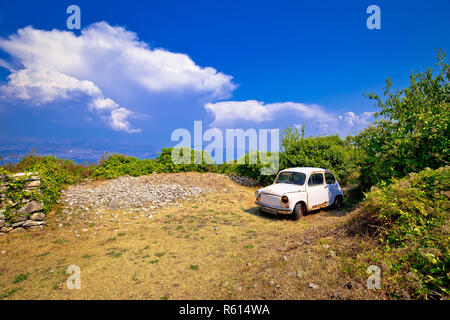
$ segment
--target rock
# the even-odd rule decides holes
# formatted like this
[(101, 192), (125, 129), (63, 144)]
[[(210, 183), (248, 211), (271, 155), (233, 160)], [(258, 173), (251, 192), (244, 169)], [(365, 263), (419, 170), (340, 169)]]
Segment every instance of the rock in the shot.
[(45, 224), (45, 222), (43, 221), (39, 221), (27, 220), (27, 221), (23, 223), (22, 227), (28, 228), (29, 227), (41, 226)]
[(289, 258), (285, 255), (283, 255), (282, 258), (282, 260), (287, 261), (288, 259)]
[(331, 245), (325, 244), (324, 243), (323, 248), (327, 249), (331, 247), (329, 246)]
[(308, 286), (309, 288), (315, 290), (319, 289), (319, 286), (318, 285), (311, 282), (308, 284)]
[(12, 223), (16, 223), (23, 222), (27, 220), (28, 220), (28, 219), (27, 215), (15, 215), (12, 219)]
[(115, 210), (120, 209), (130, 210), (131, 209), (140, 208), (139, 211), (143, 211), (154, 210), (162, 206), (175, 206), (179, 201), (209, 191), (195, 186), (184, 186), (176, 184), (172, 182), (162, 183), (153, 183), (141, 177), (134, 177), (124, 176), (109, 181), (93, 189), (86, 188), (86, 185), (73, 185), (63, 192), (62, 202), (72, 207), (85, 208), (85, 207), (96, 208), (102, 207)]
[(11, 227), (10, 227), (5, 226), (1, 228), (0, 231), (0, 232), (7, 233), (11, 231), (12, 230), (14, 229)]
[(25, 206), (23, 207), (18, 210), (17, 215), (24, 216), (22, 215), (26, 215), (43, 210), (43, 206), (42, 202), (36, 201), (35, 200), (30, 202)]
[(273, 280), (272, 279), (269, 283), (270, 286), (274, 286), (275, 285), (275, 281)]
[(46, 216), (45, 215), (45, 214), (41, 212), (37, 212), (33, 214), (30, 217), (31, 220), (38, 221), (44, 221)]
[(19, 233), (25, 231), (25, 229), (21, 227), (16, 227), (18, 228), (15, 228), (9, 232), (11, 234), (15, 233)]
[(21, 226), (25, 224), (25, 221), (21, 221), (21, 222), (14, 223), (10, 226), (13, 228), (16, 228)]
[(0, 228), (4, 227), (6, 223), (6, 221), (4, 220), (0, 220)]
[(17, 173), (11, 176), (13, 178), (19, 178), (27, 176), (27, 180), (30, 181), (40, 180), (40, 177), (35, 175), (32, 175), (32, 173), (27, 172), (23, 172), (21, 173)]
[(40, 186), (41, 184), (42, 183), (38, 180), (34, 181), (32, 181), (28, 183), (23, 187), (27, 188), (36, 188)]
[(304, 277), (306, 274), (306, 272), (304, 271), (298, 270), (296, 273), (296, 277), (300, 279)]

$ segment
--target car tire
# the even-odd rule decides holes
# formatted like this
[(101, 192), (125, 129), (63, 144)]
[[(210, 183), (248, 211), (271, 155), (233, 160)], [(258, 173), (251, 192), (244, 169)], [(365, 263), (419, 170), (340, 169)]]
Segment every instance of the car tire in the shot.
[(342, 209), (343, 205), (343, 201), (342, 197), (338, 196), (337, 196), (334, 201), (333, 206), (336, 209)]
[(304, 207), (302, 203), (297, 203), (295, 206), (291, 215), (293, 220), (296, 221), (298, 221), (303, 215), (304, 217)]

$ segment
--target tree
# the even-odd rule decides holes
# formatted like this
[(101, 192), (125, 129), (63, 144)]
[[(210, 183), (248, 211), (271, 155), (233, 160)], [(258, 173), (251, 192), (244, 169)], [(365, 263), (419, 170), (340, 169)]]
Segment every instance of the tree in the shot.
[[(363, 151), (363, 155), (359, 163), (361, 171), (360, 181), (363, 188), (368, 188), (382, 181), (389, 181), (393, 178), (402, 178), (410, 172), (417, 172), (427, 167), (435, 169), (448, 164), (449, 158), (449, 123), (450, 115), (449, 111), (450, 93), (450, 66), (446, 63), (445, 54), (439, 50), (437, 56), (437, 62), (435, 70), (429, 68), (423, 72), (412, 73), (410, 77), (410, 86), (401, 90), (393, 91), (391, 79), (387, 79), (383, 98), (373, 93), (369, 94), (368, 98), (375, 101), (380, 110), (374, 116), (378, 119), (365, 130), (349, 140)], [(437, 73), (434, 77), (433, 70)]]

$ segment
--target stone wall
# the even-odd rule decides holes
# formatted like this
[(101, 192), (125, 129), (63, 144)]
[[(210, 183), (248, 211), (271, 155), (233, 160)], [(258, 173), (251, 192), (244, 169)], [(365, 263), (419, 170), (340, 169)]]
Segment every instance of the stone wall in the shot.
[[(41, 182), (39, 176), (28, 173), (20, 173), (10, 176), (0, 176), (0, 235), (3, 235), (7, 233), (14, 233), (32, 229), (42, 228), (45, 224), (45, 215), (43, 211), (43, 203), (33, 199), (24, 198), (14, 203), (10, 200), (5, 198), (5, 193), (8, 189), (11, 180), (18, 180), (23, 181), (23, 191), (26, 191), (36, 193), (40, 193), (40, 188)], [(10, 215), (11, 219), (7, 219), (6, 214), (6, 210), (7, 206), (11, 207)]]

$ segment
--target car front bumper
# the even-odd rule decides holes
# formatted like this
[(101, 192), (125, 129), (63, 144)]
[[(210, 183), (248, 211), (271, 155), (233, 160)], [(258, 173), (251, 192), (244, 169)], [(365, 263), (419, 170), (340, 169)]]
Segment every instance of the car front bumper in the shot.
[(257, 202), (254, 203), (262, 210), (262, 211), (273, 214), (283, 214), (288, 215), (292, 213), (292, 209), (288, 208), (276, 208), (263, 205), (261, 203)]

